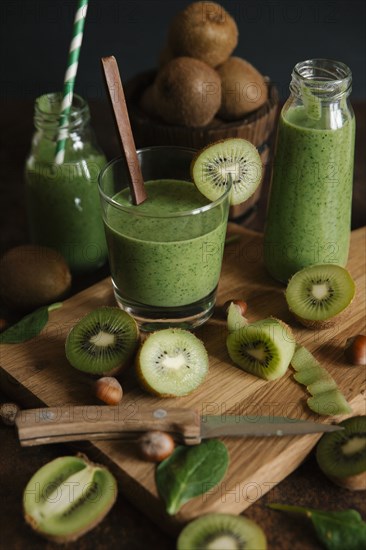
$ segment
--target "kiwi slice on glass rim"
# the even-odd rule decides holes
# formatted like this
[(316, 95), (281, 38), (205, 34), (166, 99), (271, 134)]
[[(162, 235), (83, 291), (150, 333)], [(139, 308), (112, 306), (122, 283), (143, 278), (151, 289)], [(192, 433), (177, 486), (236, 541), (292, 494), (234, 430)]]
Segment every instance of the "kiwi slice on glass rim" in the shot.
[(269, 318), (249, 324), (229, 334), (226, 341), (228, 352), (233, 362), (245, 371), (249, 373), (267, 380), (274, 380), (284, 375), (289, 365), (295, 349), (295, 341), (291, 330), (286, 324), (279, 320), (274, 318)]
[(366, 490), (366, 416), (356, 416), (347, 419), (339, 423), (339, 426), (343, 426), (345, 430), (324, 434), (316, 447), (316, 457), (318, 464), (321, 469), (333, 482), (342, 487), (352, 490)]
[(339, 320), (339, 315), (344, 312), (351, 303), (355, 294), (355, 284), (351, 276), (347, 270), (339, 265), (331, 264), (320, 264), (307, 267), (295, 273), (289, 282), (285, 294), (286, 300), (290, 310), (299, 321), (305, 326), (312, 328), (326, 328), (334, 325), (336, 319)]
[(221, 197), (232, 183), (230, 199), (231, 205), (236, 205), (245, 201), (254, 194), (261, 181), (262, 175), (262, 162), (259, 154), (255, 146), (247, 140), (239, 138), (230, 138), (212, 143), (198, 153), (191, 163), (191, 176), (198, 190), (207, 198), (213, 202)]
[(115, 479), (105, 467), (91, 462), (83, 455), (77, 456), (63, 456), (48, 463), (39, 469), (32, 477), (25, 488), (23, 495), (23, 509), (26, 522), (38, 533), (46, 538), (59, 543), (74, 541), (97, 525), (107, 514), (115, 502), (117, 495), (117, 484)]
[(266, 537), (260, 526), (253, 521), (243, 516), (237, 516), (229, 514), (212, 513), (200, 517), (192, 521), (183, 529), (178, 538), (177, 543), (177, 550), (221, 550), (225, 549), (240, 550), (266, 550), (267, 546)]
[(142, 387), (151, 393), (163, 397), (185, 396), (195, 390), (204, 380), (208, 372), (209, 367), (208, 354), (202, 342), (194, 335), (188, 331), (181, 329), (173, 329), (169, 328), (150, 334), (141, 347), (136, 358), (137, 375)]
[(75, 368), (84, 372), (95, 375), (108, 374), (115, 374), (124, 368), (135, 352), (139, 342), (139, 330), (136, 322), (127, 312), (115, 307), (99, 307), (85, 316), (72, 328), (67, 337), (65, 346), (66, 356), (71, 365)]

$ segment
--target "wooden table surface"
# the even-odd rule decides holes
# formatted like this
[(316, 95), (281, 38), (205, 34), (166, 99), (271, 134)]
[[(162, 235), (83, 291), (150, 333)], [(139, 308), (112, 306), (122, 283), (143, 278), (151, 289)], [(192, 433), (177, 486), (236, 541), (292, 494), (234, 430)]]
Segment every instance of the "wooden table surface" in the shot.
[[(356, 508), (366, 520), (366, 505), (364, 492), (355, 493), (338, 488), (326, 479), (317, 466), (312, 454), (296, 471), (245, 511), (245, 515), (260, 523), (267, 536), (269, 549), (315, 550), (321, 548), (312, 530), (304, 520), (281, 515), (268, 509), (267, 504), (273, 502), (281, 502), (331, 510)], [(17, 101), (9, 99), (0, 101), (0, 118), (2, 126), (0, 149), (1, 175), (0, 184), (1, 193), (0, 212), (0, 253), (13, 246), (28, 242), (23, 190), (24, 161), (28, 151), (33, 128), (33, 101)], [(32, 533), (22, 518), (22, 492), (31, 475), (42, 465), (58, 456), (73, 453), (65, 444), (21, 449), (12, 428), (0, 425), (0, 548), (22, 549), (57, 548), (54, 544), (46, 542)], [(98, 548), (138, 550), (148, 548), (173, 549), (176, 541), (161, 531), (120, 495), (110, 514), (98, 527), (75, 543), (69, 544), (70, 548), (81, 549)], [(366, 166), (364, 154), (366, 146), (366, 102), (354, 103), (357, 125), (355, 174), (352, 229), (365, 225), (366, 199)], [(94, 101), (91, 105), (93, 125), (100, 143), (108, 158), (118, 155), (118, 145), (109, 108), (106, 103)], [(268, 170), (261, 197), (257, 207), (246, 219), (239, 221), (245, 226), (258, 231), (263, 230), (268, 189)], [(73, 293), (108, 275), (106, 266), (93, 275), (73, 282)], [(8, 312), (0, 305), (0, 314), (12, 318), (12, 312)], [(1, 392), (2, 382), (0, 378), (0, 402), (6, 401), (6, 395)]]

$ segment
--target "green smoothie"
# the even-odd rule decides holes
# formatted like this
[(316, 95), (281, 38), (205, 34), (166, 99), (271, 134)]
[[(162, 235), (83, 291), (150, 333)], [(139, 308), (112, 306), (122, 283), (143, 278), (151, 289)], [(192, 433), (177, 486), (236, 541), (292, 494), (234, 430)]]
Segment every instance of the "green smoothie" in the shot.
[(347, 261), (349, 245), (353, 170), (355, 122), (353, 117), (342, 122), (342, 112), (332, 113), (330, 106), (318, 120), (309, 118), (304, 107), (300, 106), (283, 111), (279, 123), (276, 150), (264, 242), (264, 254), (265, 264), (270, 273), (277, 279), (286, 282), (292, 274), (306, 266), (317, 263), (336, 263), (344, 266)]
[(145, 182), (148, 198), (144, 203), (138, 206), (132, 206), (129, 199), (129, 190), (126, 189), (115, 196), (114, 200), (120, 204), (128, 207), (128, 211), (109, 205), (106, 210), (105, 225), (112, 279), (121, 297), (128, 301), (155, 307), (175, 307), (194, 303), (204, 298), (217, 287), (220, 273), (228, 213), (225, 204), (199, 211), (194, 215), (187, 215), (187, 211), (203, 208), (210, 202), (198, 192), (193, 183), (175, 180), (155, 180)]
[(74, 272), (84, 272), (94, 270), (106, 261), (107, 253), (98, 193), (97, 180), (100, 169), (106, 164), (106, 158), (89, 144), (85, 145), (82, 151), (66, 148), (65, 162), (59, 166), (54, 165), (55, 143), (44, 139), (38, 146), (36, 153), (28, 159), (26, 167), (26, 187), (28, 214), (32, 242), (54, 248), (61, 252)]

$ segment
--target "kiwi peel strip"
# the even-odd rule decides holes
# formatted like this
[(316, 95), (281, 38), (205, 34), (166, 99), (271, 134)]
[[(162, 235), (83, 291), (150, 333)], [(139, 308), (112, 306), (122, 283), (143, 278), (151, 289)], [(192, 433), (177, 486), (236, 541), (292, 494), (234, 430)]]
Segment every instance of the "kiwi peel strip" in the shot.
[(293, 378), (301, 384), (305, 385), (311, 396), (307, 401), (309, 408), (314, 412), (318, 414), (327, 416), (339, 414), (344, 414), (353, 412), (345, 397), (338, 387), (335, 380), (327, 371), (304, 346), (298, 346), (292, 358), (291, 363), (296, 373)]

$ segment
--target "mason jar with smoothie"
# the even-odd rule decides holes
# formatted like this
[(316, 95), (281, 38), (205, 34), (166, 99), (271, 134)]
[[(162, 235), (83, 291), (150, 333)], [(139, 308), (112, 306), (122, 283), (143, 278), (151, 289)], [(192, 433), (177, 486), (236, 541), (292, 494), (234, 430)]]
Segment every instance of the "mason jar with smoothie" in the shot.
[(284, 106), (280, 116), (264, 240), (264, 259), (266, 267), (272, 276), (285, 283), (297, 271), (309, 265), (323, 263), (333, 263), (345, 266), (348, 256), (350, 233), (354, 157), (355, 122), (353, 111), (348, 99), (351, 89), (352, 78), (350, 69), (341, 62), (322, 59), (315, 59), (298, 63), (294, 69), (290, 86), (291, 96)]
[(96, 142), (90, 123), (90, 113), (87, 103), (79, 96), (74, 93), (72, 106), (67, 125), (67, 137), (63, 164), (55, 164), (56, 145), (59, 131), (58, 125), (62, 94), (44, 94), (36, 100), (34, 120), (36, 131), (33, 137), (30, 155), (27, 160), (25, 170), (27, 207), (31, 238), (33, 243), (57, 249), (65, 258), (74, 273), (84, 273), (93, 271), (104, 264), (107, 258), (107, 250), (100, 208), (97, 183), (99, 172), (106, 163), (106, 159)]
[(124, 158), (114, 159), (102, 170), (99, 180), (100, 195), (109, 253), (109, 261), (116, 300), (120, 306), (134, 316), (145, 331), (164, 326), (176, 326), (192, 328), (205, 322), (212, 313), (221, 269), (229, 207), (230, 187), (214, 202), (204, 197), (190, 180), (190, 164), (196, 152), (190, 149), (166, 146), (148, 148), (137, 151), (148, 199), (138, 206), (132, 204), (127, 168)]

